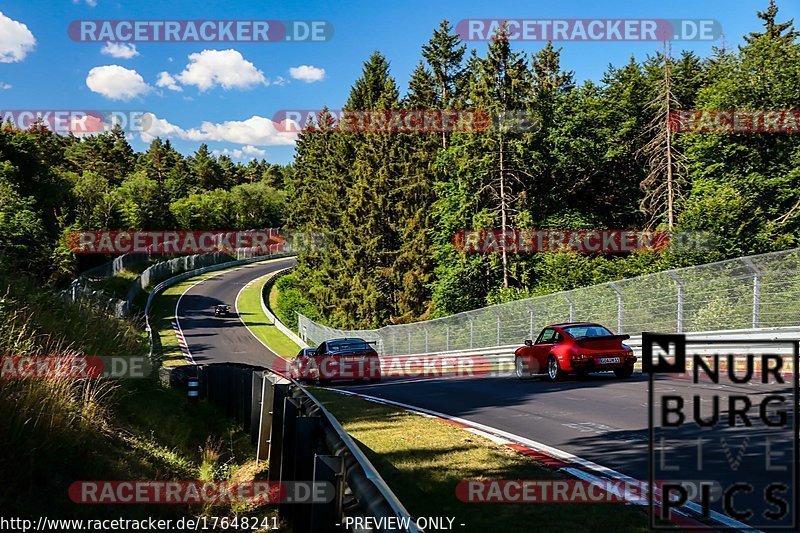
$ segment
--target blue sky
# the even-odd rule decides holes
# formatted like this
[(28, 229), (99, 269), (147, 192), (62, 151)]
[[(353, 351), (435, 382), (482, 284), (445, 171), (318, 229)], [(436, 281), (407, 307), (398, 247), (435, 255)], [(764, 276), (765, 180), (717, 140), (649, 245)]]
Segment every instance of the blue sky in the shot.
[[(144, 110), (158, 116), (160, 129), (184, 153), (192, 153), (202, 141), (216, 151), (226, 151), (243, 161), (254, 156), (285, 164), (293, 158), (293, 148), (286, 136), (269, 135), (258, 129), (279, 110), (300, 109), (339, 108), (347, 98), (350, 85), (358, 76), (363, 62), (374, 49), (385, 53), (402, 88), (420, 58), (420, 49), (443, 17), (455, 22), (466, 18), (708, 18), (720, 21), (729, 47), (741, 43), (745, 34), (760, 27), (754, 12), (767, 6), (769, 0), (576, 0), (544, 1), (478, 0), (330, 1), (206, 0), (202, 1), (84, 0), (0, 0), (0, 24), (14, 21), (25, 25), (35, 40), (35, 47), (15, 56), (7, 49), (20, 43), (0, 35), (0, 109), (51, 109)], [(327, 43), (137, 43), (135, 57), (115, 57), (101, 52), (103, 44), (73, 42), (66, 33), (69, 22), (80, 19), (270, 19), (274, 20), (323, 19), (333, 24), (335, 34)], [(578, 80), (599, 79), (608, 64), (621, 65), (632, 55), (641, 59), (661, 46), (653, 42), (555, 43), (563, 48), (563, 67), (575, 71)], [(234, 69), (228, 88), (202, 79), (214, 74), (208, 70), (227, 66)], [(706, 56), (715, 42), (676, 42), (672, 50), (689, 49)], [(779, 0), (783, 20), (794, 16), (800, 23), (800, 9), (796, 0)], [(514, 48), (534, 53), (543, 42), (515, 42)], [(135, 149), (142, 150), (147, 144), (137, 135), (130, 139)], [(170, 77), (157, 84), (162, 71), (169, 74), (177, 91), (168, 89)], [(312, 67), (293, 72), (305, 79), (293, 79), (290, 68)], [(467, 43), (482, 53), (486, 43)], [(127, 91), (125, 83), (132, 83), (135, 87)]]

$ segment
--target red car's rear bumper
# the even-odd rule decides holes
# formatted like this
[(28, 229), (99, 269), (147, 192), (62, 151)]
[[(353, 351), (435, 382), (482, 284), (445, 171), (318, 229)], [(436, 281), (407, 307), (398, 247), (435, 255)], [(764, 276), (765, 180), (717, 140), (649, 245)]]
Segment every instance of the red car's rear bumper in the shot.
[(571, 368), (564, 368), (565, 371), (584, 372), (593, 372), (612, 371), (623, 368), (635, 366), (634, 365), (637, 359), (635, 356), (620, 356), (614, 355), (613, 357), (620, 357), (620, 363), (601, 363), (595, 358), (589, 358), (581, 360), (575, 359), (571, 359), (570, 364)]

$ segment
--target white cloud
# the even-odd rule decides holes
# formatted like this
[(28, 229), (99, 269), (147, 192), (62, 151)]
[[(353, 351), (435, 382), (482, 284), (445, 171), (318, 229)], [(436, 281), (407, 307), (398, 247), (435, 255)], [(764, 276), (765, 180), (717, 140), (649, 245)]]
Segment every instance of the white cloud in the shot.
[(97, 3), (97, 0), (73, 0), (73, 3), (78, 4), (83, 2), (91, 7), (96, 7)]
[(288, 80), (282, 76), (278, 76), (276, 79), (271, 82), (273, 86), (274, 85), (279, 86), (283, 86), (290, 82)]
[(316, 67), (309, 65), (303, 65), (296, 67), (290, 67), (289, 72), (292, 78), (303, 81), (307, 83), (311, 83), (323, 80), (325, 76), (325, 69)]
[(185, 85), (195, 85), (203, 92), (218, 85), (227, 90), (232, 89), (247, 89), (259, 85), (267, 85), (268, 83), (262, 72), (255, 67), (252, 63), (244, 59), (241, 53), (233, 49), (226, 50), (207, 50), (189, 55), (189, 63), (181, 73), (177, 75), (176, 79)]
[(104, 46), (101, 50), (102, 54), (117, 58), (130, 59), (139, 55), (139, 53), (136, 48), (135, 44), (129, 43), (122, 43), (106, 42)]
[(244, 145), (241, 149), (243, 154), (252, 155), (261, 155), (257, 146), (294, 145), (297, 137), (296, 133), (280, 131), (274, 122), (264, 117), (254, 116), (244, 121), (228, 121), (221, 123), (203, 122), (199, 128), (184, 129), (148, 112), (143, 123), (144, 131), (141, 136), (144, 142), (150, 142), (156, 137), (169, 137), (201, 142), (211, 141), (228, 142)]
[(294, 145), (297, 134), (280, 131), (272, 120), (262, 117), (254, 116), (244, 121), (228, 121), (220, 123), (203, 122), (199, 128), (190, 129), (187, 133), (187, 139), (201, 141), (215, 141), (264, 146), (279, 145)]
[(157, 116), (151, 113), (145, 113), (143, 116), (142, 125), (143, 131), (140, 136), (143, 142), (149, 143), (157, 137), (168, 138), (185, 138), (186, 133), (183, 129), (168, 122), (167, 120), (158, 118)]
[(26, 25), (9, 18), (0, 11), (0, 63), (10, 63), (22, 61), (28, 53), (32, 51), (36, 44), (36, 39)]
[(8, 90), (12, 88), (13, 86), (10, 84), (4, 82), (0, 82), (0, 90)]
[(166, 72), (162, 72), (158, 74), (158, 79), (156, 83), (157, 87), (163, 87), (173, 91), (182, 91), (183, 89), (178, 85), (176, 79)]
[(135, 70), (130, 70), (118, 65), (110, 65), (106, 66), (93, 67), (86, 78), (86, 85), (94, 92), (98, 93), (111, 99), (127, 101), (147, 93), (152, 89)]
[(222, 150), (212, 150), (212, 153), (217, 156), (226, 155), (234, 159), (245, 160), (253, 160), (258, 157), (263, 158), (266, 154), (266, 150), (260, 149), (251, 145), (247, 145), (237, 149), (230, 150), (226, 148)]

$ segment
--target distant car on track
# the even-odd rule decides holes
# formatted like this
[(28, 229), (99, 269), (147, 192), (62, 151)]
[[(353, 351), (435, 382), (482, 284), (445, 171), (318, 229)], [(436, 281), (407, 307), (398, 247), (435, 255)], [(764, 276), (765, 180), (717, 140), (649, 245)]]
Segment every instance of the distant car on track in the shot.
[(636, 358), (631, 348), (622, 342), (629, 339), (630, 335), (616, 335), (600, 324), (584, 322), (552, 324), (542, 330), (536, 340), (526, 340), (525, 345), (515, 350), (515, 374), (517, 378), (524, 379), (536, 374), (546, 374), (551, 381), (557, 381), (572, 373), (584, 376), (591, 372), (613, 371), (619, 378), (627, 378), (632, 375)]
[(223, 304), (219, 304), (214, 307), (214, 316), (228, 316), (228, 315), (230, 311), (230, 305)]
[(377, 352), (369, 342), (359, 338), (343, 338), (324, 341), (316, 348), (305, 348), (300, 351), (292, 364), (291, 373), (292, 377), (300, 381), (324, 384), (334, 380), (381, 381), (380, 360)]

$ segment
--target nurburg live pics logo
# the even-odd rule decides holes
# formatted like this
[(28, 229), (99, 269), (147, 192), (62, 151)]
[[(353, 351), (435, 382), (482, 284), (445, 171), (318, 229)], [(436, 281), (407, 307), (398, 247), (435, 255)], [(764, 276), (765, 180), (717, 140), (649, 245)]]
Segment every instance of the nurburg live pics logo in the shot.
[[(799, 462), (798, 413), (798, 340), (688, 339), (682, 334), (642, 333), (642, 371), (649, 375), (648, 405), (649, 417), (649, 470), (648, 499), (652, 529), (669, 529), (675, 525), (665, 523), (677, 514), (704, 524), (691, 529), (798, 531)], [(655, 479), (679, 480), (672, 483), (656, 484)]]

